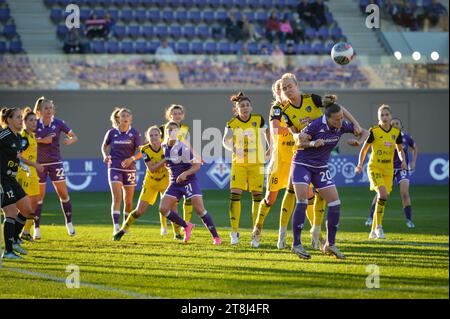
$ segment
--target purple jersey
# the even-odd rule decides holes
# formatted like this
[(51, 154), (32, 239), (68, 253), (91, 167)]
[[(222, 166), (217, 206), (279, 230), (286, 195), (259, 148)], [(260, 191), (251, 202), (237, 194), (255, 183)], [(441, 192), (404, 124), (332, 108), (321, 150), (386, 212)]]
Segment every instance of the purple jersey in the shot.
[[(404, 150), (406, 163), (409, 164), (409, 160), (408, 151), (409, 147), (415, 147), (415, 143), (411, 136), (405, 133), (401, 132), (403, 149)], [(395, 152), (394, 159), (394, 169), (401, 169), (401, 162), (398, 156), (398, 154), (399, 153)]]
[[(104, 145), (110, 145), (110, 149), (111, 163), (110, 168), (120, 169), (122, 170), (124, 169), (121, 165), (122, 161), (134, 155), (137, 148), (142, 145), (141, 134), (134, 128), (130, 127), (128, 131), (122, 132), (118, 129), (114, 128), (110, 129), (106, 134), (104, 140)], [(136, 170), (136, 165), (134, 161), (129, 167), (124, 170)]]
[[(177, 140), (173, 146), (169, 146), (168, 144), (163, 144), (163, 148), (165, 160), (170, 173), (170, 181), (175, 182), (179, 175), (192, 167), (193, 154), (189, 147), (185, 144)], [(180, 185), (184, 185), (196, 179), (195, 174), (187, 176), (187, 180)]]
[(298, 150), (294, 157), (293, 162), (314, 167), (327, 167), (329, 158), (332, 151), (335, 148), (339, 141), (341, 136), (346, 133), (354, 133), (354, 128), (352, 123), (344, 121), (340, 129), (330, 128), (327, 123), (326, 117), (324, 114), (323, 116), (311, 122), (308, 126), (303, 129), (303, 132), (311, 136), (311, 140), (314, 141), (320, 139), (324, 139), (324, 146), (316, 148), (314, 147)]
[(60, 145), (60, 138), (61, 132), (68, 134), (72, 129), (62, 120), (53, 118), (48, 126), (45, 126), (41, 118), (38, 120), (36, 130), (36, 139), (41, 139), (46, 137), (49, 135), (53, 136), (51, 144), (46, 144), (38, 143), (37, 151), (38, 155), (38, 163), (44, 164), (51, 163), (56, 163), (61, 162)]

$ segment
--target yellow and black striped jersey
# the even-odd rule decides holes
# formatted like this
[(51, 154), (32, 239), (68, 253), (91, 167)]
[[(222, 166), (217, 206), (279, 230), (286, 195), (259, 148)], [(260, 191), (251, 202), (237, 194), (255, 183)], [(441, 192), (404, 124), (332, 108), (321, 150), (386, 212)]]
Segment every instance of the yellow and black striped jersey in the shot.
[(233, 134), (233, 141), (234, 151), (232, 155), (232, 162), (239, 164), (260, 164), (265, 162), (264, 138), (264, 132), (267, 127), (262, 116), (258, 114), (251, 114), (248, 120), (244, 122), (238, 115), (227, 122), (227, 129), (231, 130)]
[(366, 142), (371, 144), (372, 148), (371, 156), (369, 162), (369, 166), (377, 167), (377, 168), (389, 170), (393, 170), (393, 162), (397, 144), (402, 144), (403, 140), (402, 141), (401, 131), (396, 128), (391, 126), (389, 130), (384, 130), (380, 125), (376, 125), (370, 128), (369, 135)]

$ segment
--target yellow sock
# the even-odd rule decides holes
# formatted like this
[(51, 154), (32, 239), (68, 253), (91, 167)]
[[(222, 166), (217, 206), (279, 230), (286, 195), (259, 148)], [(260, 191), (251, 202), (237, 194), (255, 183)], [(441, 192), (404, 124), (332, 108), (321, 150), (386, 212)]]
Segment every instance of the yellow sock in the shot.
[(311, 226), (311, 228), (314, 224), (314, 213), (313, 200), (310, 199), (308, 204), (306, 212), (306, 216)]
[(174, 223), (170, 223), (172, 224), (172, 228), (175, 235), (177, 235), (181, 234), (181, 226), (178, 225)]
[(286, 189), (283, 199), (281, 208), (280, 219), (280, 227), (287, 227), (295, 206), (295, 193), (293, 189)]
[(378, 199), (376, 205), (375, 209), (376, 219), (376, 226), (382, 226), (382, 222), (384, 215), (386, 200), (382, 199)]
[(167, 219), (164, 215), (160, 214), (159, 213), (160, 217), (160, 223), (162, 228), (166, 228), (167, 230)]
[(240, 216), (241, 210), (241, 194), (231, 193), (230, 198), (230, 206), (229, 211), (230, 221), (231, 227), (233, 232), (237, 232), (239, 227)]
[(30, 234), (31, 228), (33, 224), (34, 219), (27, 219), (23, 229), (23, 233)]
[(137, 218), (135, 210), (128, 215), (128, 216), (123, 227), (122, 227), (124, 231), (128, 231), (131, 225), (133, 225)]
[[(261, 202), (263, 199), (263, 194), (255, 194), (257, 195), (252, 195), (252, 227), (253, 229), (256, 224), (256, 221), (258, 217), (259, 209)], [(263, 220), (264, 222), (264, 219)]]
[(189, 223), (192, 217), (193, 208), (191, 199), (184, 200), (183, 210), (184, 216), (184, 220), (188, 223)]
[(317, 226), (321, 226), (323, 221), (324, 213), (325, 215), (326, 202), (323, 198), (319, 193), (316, 193), (315, 195), (313, 208), (314, 210), (314, 217), (313, 224)]
[(266, 200), (263, 199), (260, 203), (258, 211), (257, 220), (256, 218), (255, 224), (257, 228), (262, 229), (265, 219), (269, 212), (271, 206), (267, 205)]

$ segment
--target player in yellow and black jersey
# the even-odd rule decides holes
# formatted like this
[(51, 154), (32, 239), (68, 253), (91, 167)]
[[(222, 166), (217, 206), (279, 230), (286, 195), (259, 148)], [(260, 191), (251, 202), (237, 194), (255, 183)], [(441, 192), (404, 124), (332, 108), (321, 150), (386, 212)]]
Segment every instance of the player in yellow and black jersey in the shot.
[(385, 239), (382, 223), (385, 208), (388, 197), (392, 189), (394, 170), (394, 156), (396, 151), (401, 162), (401, 170), (407, 170), (406, 159), (402, 144), (403, 142), (400, 130), (391, 125), (392, 116), (390, 106), (382, 104), (378, 110), (378, 125), (374, 126), (370, 129), (369, 135), (360, 152), (358, 165), (356, 168), (356, 173), (361, 173), (364, 162), (369, 148), (373, 148), (367, 168), (367, 172), (370, 182), (370, 189), (377, 192), (377, 199), (373, 221), (369, 239)]
[(252, 225), (255, 225), (260, 203), (263, 197), (264, 177), (264, 167), (266, 155), (265, 144), (269, 144), (269, 131), (262, 116), (258, 114), (252, 114), (253, 107), (249, 98), (241, 92), (229, 98), (233, 104), (233, 109), (236, 116), (227, 122), (223, 142), (224, 147), (232, 152), (232, 160), (230, 190), (230, 208), (229, 212), (232, 231), (230, 235), (232, 245), (238, 244), (239, 240), (239, 231), (238, 233), (241, 209), (241, 195), (243, 191), (248, 191), (252, 193)]

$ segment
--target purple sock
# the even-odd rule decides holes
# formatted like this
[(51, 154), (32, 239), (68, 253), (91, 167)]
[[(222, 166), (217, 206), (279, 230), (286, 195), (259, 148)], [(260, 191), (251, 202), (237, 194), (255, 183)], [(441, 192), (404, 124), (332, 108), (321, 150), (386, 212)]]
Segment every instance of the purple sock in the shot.
[(65, 216), (66, 224), (72, 222), (72, 206), (70, 200), (66, 202), (61, 202), (61, 206), (64, 214)]
[(412, 220), (412, 209), (410, 205), (405, 207), (404, 208), (404, 212), (405, 216), (408, 220)]
[(205, 215), (201, 217), (206, 228), (208, 228), (208, 229), (211, 234), (213, 238), (219, 237), (215, 226), (212, 217), (207, 213), (205, 213)]
[(183, 227), (183, 228), (188, 226), (187, 225), (186, 221), (181, 218), (176, 212), (170, 211), (166, 218), (176, 224)]
[(338, 227), (340, 216), (340, 204), (332, 206), (329, 206), (327, 217), (326, 225), (327, 229), (327, 241), (330, 246), (335, 244), (335, 239)]
[(375, 208), (376, 204), (372, 204), (370, 212), (370, 218), (374, 219), (373, 218), (374, 212), (375, 212)]
[(42, 208), (43, 204), (41, 203), (42, 204), (38, 204), (34, 214), (35, 215), (34, 220), (35, 228), (39, 228), (40, 226), (40, 221), (42, 210)]
[(301, 244), (301, 232), (303, 228), (306, 215), (307, 203), (299, 203), (297, 202), (294, 210), (292, 218), (293, 240), (293, 245), (296, 246), (300, 244)]

